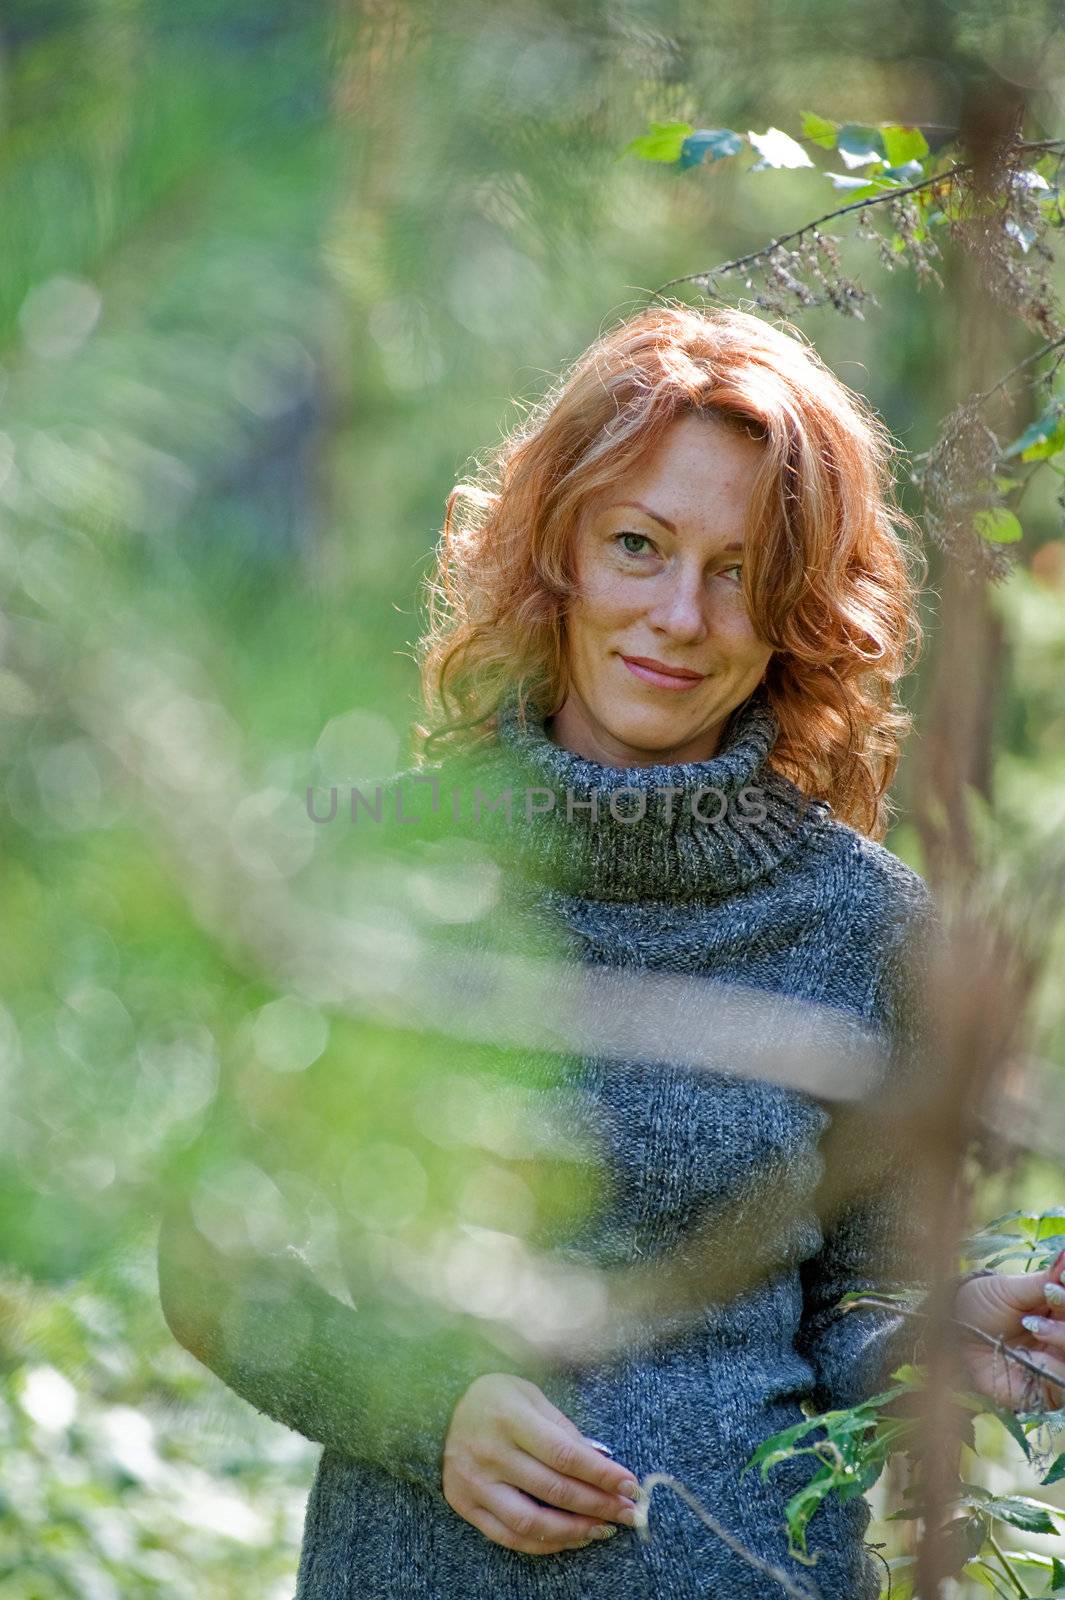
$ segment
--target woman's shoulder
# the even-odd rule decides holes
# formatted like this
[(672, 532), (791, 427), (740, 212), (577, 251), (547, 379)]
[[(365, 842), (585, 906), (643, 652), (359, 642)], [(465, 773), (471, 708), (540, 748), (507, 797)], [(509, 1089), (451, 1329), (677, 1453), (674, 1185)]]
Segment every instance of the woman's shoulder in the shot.
[(819, 832), (819, 847), (830, 868), (838, 874), (852, 905), (856, 917), (869, 927), (878, 929), (886, 944), (893, 944), (910, 932), (931, 931), (938, 925), (939, 915), (934, 893), (926, 878), (888, 846), (871, 838), (835, 816), (824, 820)]
[(925, 1005), (925, 983), (946, 946), (946, 932), (934, 892), (924, 876), (883, 843), (874, 840), (833, 816), (822, 830), (821, 843), (848, 888), (849, 910), (839, 948), (840, 959), (861, 975), (862, 1013), (868, 1024), (893, 1036), (916, 1026)]

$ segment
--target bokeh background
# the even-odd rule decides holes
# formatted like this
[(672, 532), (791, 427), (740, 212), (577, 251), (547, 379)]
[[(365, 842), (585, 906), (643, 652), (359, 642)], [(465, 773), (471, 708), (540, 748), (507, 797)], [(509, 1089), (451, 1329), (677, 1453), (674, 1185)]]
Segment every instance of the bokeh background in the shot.
[[(176, 1346), (158, 1308), (154, 1249), (161, 1198), (223, 1106), (283, 1118), (339, 1073), (349, 1088), (326, 1150), (311, 1137), (271, 1174), (229, 1128), (225, 1163), (205, 1171), (214, 1214), (266, 1241), (293, 1195), (312, 1212), (315, 1163), (332, 1163), (365, 1236), (383, 1247), (504, 1198), (516, 1217), (569, 1202), (567, 1185), (517, 1172), (505, 1139), (470, 1137), (462, 1044), (417, 1053), (402, 1031), (347, 1013), (300, 962), (293, 904), (320, 909), (403, 962), (424, 935), (472, 921), (492, 887), (487, 864), (444, 852), (398, 873), (348, 859), (349, 837), (308, 822), (305, 790), (391, 772), (408, 761), (423, 592), (449, 489), (610, 319), (645, 303), (654, 286), (755, 248), (839, 201), (822, 169), (749, 171), (749, 159), (679, 170), (626, 150), (652, 121), (798, 133), (807, 110), (841, 121), (917, 123), (940, 139), (956, 126), (972, 76), (1024, 101), (1032, 138), (1065, 132), (1065, 44), (1050, 6), (675, 0), (431, 4), (119, 0), (7, 2), (0, 17), (0, 873), (5, 924), (0, 950), (0, 1595), (5, 1600), (288, 1599), (316, 1447), (252, 1412)], [(1015, 568), (989, 595), (999, 647), (970, 803), (1003, 873), (1065, 823), (1065, 542), (1056, 466), (1026, 492)], [(884, 269), (871, 245), (844, 235), (843, 262), (878, 298), (861, 319), (820, 306), (796, 319), (842, 378), (870, 398), (907, 452), (927, 450), (967, 383), (949, 259), (942, 288)], [(1005, 1141), (976, 1183), (977, 1216), (1062, 1203), (1060, 1151)], [(1065, 1041), (1062, 928), (1052, 924), (1031, 1042), (1048, 1099), (1060, 1094)], [(945, 553), (929, 548), (928, 651), (905, 694), (921, 723), (947, 669), (936, 648)], [(907, 755), (890, 846), (922, 870), (918, 764)], [(981, 1466), (991, 1487), (1032, 1487), (1016, 1447), (988, 1421)], [(1034, 347), (1033, 331), (1001, 309), (1001, 371)], [(410, 1128), (396, 1082), (425, 1112)], [(1044, 1557), (1062, 1541), (1031, 1535)]]

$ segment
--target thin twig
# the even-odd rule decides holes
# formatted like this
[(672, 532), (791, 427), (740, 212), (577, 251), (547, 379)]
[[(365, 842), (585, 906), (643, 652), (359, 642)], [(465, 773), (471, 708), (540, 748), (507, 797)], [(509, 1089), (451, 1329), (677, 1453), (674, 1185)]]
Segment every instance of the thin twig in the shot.
[(640, 1485), (642, 1492), (641, 1502), (642, 1516), (636, 1527), (643, 1542), (648, 1542), (647, 1521), (647, 1508), (650, 1498), (650, 1491), (659, 1484), (672, 1488), (685, 1502), (706, 1526), (752, 1567), (777, 1581), (793, 1600), (820, 1600), (820, 1593), (815, 1583), (813, 1589), (798, 1586), (782, 1569), (754, 1554), (708, 1513), (694, 1494), (678, 1479), (669, 1474), (656, 1472), (644, 1478)]
[[(736, 258), (717, 267), (671, 279), (651, 292), (657, 296), (676, 285), (704, 278), (711, 279), (745, 266), (802, 237), (807, 233), (842, 216), (912, 194), (937, 185), (948, 185), (959, 175), (975, 169), (975, 162), (957, 163), (945, 172), (933, 175), (910, 185), (885, 189), (882, 193), (849, 203), (804, 224), (799, 228), (742, 257)], [(1014, 146), (1011, 154), (1049, 149), (1065, 142), (1061, 139), (1023, 143)]]
[(992, 387), (983, 392), (970, 397), (970, 402), (982, 403), (991, 397), (1013, 377), (1018, 373), (1041, 359), (1055, 349), (1065, 344), (1065, 335), (1045, 344), (1040, 348), (1019, 362), (1000, 377)]

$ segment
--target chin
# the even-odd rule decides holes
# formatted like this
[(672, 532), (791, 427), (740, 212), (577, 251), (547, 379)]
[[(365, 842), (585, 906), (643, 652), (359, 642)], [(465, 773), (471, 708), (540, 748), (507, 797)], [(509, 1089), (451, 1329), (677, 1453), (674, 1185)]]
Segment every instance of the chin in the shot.
[(633, 747), (650, 751), (671, 749), (682, 739), (690, 737), (688, 730), (679, 725), (679, 720), (665, 712), (642, 707), (634, 708), (630, 711), (603, 719), (603, 724), (612, 737)]

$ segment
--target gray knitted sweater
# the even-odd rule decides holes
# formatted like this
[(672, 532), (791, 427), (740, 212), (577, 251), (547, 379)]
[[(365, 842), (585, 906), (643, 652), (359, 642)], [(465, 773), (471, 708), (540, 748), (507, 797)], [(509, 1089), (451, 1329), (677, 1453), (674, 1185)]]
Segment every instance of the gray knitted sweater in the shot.
[[(788, 1558), (783, 1506), (817, 1467), (809, 1456), (739, 1478), (744, 1463), (762, 1439), (802, 1419), (801, 1400), (823, 1409), (851, 1404), (880, 1388), (896, 1365), (919, 1354), (913, 1323), (876, 1309), (839, 1314), (836, 1303), (848, 1290), (909, 1286), (913, 1261), (893, 1223), (913, 1199), (903, 1172), (823, 1227), (813, 1205), (823, 1138), (833, 1113), (812, 1095), (750, 1076), (589, 1056), (580, 1059), (574, 1084), (611, 1179), (611, 1203), (575, 1243), (597, 1261), (617, 1265), (676, 1249), (694, 1221), (725, 1207), (770, 1168), (779, 1178), (771, 1223), (776, 1266), (761, 1282), (670, 1340), (572, 1370), (525, 1369), (578, 1426), (636, 1473), (670, 1472), (747, 1548), (830, 1600), (875, 1600), (879, 1568), (862, 1543), (869, 1513), (863, 1500), (825, 1503), (810, 1526), (811, 1570)], [(504, 782), (515, 799), (509, 824), (501, 807), (480, 815), (477, 834), (506, 848), (509, 875), (530, 917), (557, 923), (584, 962), (709, 977), (824, 1005), (866, 1029), (883, 1031), (890, 1071), (904, 1071), (918, 1035), (917, 960), (937, 921), (926, 883), (891, 853), (809, 801), (768, 762), (778, 728), (760, 689), (733, 716), (711, 761), (617, 771), (557, 747), (535, 714), (523, 723), (508, 700), (494, 740), (463, 767), (463, 782), (498, 796)], [(386, 1378), (397, 1351), (393, 1332), (324, 1290), (296, 1255), (223, 1259), (175, 1204), (163, 1222), (159, 1262), (163, 1308), (176, 1337), (255, 1407), (324, 1446), (307, 1509), (296, 1600), (637, 1600), (694, 1600), (697, 1595), (759, 1600), (784, 1592), (702, 1525), (680, 1498), (659, 1487), (651, 1502), (648, 1542), (628, 1528), (604, 1543), (539, 1558), (505, 1550), (458, 1516), (441, 1493), (441, 1450), (452, 1408), (479, 1368), (463, 1359), (425, 1383), (391, 1420), (369, 1410), (370, 1374)]]

